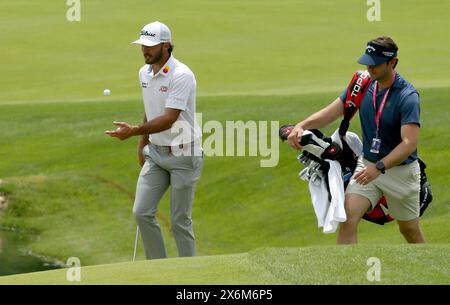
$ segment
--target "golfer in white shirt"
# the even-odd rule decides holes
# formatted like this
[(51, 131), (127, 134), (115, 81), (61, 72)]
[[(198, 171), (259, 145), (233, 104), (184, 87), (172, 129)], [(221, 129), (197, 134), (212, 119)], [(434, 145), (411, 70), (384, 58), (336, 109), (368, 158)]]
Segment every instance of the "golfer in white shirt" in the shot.
[(124, 140), (132, 136), (141, 136), (138, 148), (138, 158), (142, 168), (138, 179), (133, 213), (141, 233), (147, 259), (167, 258), (167, 254), (160, 228), (156, 217), (159, 201), (171, 185), (170, 207), (171, 213), (171, 228), (177, 245), (179, 256), (192, 256), (196, 254), (195, 238), (192, 225), (192, 209), (196, 183), (200, 177), (204, 160), (201, 144), (201, 130), (195, 120), (196, 102), (196, 80), (192, 71), (185, 65), (173, 57), (172, 52), (171, 32), (165, 24), (156, 21), (144, 26), (139, 39), (133, 42), (140, 45), (146, 63), (139, 71), (140, 84), (142, 88), (145, 112), (143, 124), (134, 126), (124, 122), (113, 122), (118, 128), (113, 131), (105, 131), (108, 135)]

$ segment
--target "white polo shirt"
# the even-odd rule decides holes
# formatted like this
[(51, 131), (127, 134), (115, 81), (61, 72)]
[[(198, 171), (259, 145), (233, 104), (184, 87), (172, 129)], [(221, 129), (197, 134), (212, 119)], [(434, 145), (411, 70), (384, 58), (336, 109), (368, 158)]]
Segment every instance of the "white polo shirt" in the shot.
[(195, 120), (196, 102), (196, 80), (194, 74), (187, 66), (171, 56), (164, 66), (154, 76), (151, 65), (146, 64), (140, 69), (139, 74), (140, 83), (142, 90), (145, 110), (147, 122), (165, 113), (165, 108), (172, 108), (182, 110), (177, 120), (170, 129), (157, 133), (152, 134), (148, 137), (151, 143), (162, 146), (175, 146), (187, 143), (201, 139), (202, 134), (199, 126)]

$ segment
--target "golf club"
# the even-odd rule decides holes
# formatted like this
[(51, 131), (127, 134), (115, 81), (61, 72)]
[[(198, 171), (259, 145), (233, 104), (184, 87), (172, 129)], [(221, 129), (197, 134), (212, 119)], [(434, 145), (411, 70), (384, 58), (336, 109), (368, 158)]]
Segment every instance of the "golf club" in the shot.
[(135, 243), (134, 247), (133, 262), (135, 261), (136, 257), (138, 244), (139, 232), (139, 226), (137, 226), (136, 231)]

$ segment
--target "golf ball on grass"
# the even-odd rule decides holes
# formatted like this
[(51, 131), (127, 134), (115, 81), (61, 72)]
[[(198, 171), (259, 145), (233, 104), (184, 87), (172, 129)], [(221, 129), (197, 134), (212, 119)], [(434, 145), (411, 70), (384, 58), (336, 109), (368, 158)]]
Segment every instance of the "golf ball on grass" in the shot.
[(103, 92), (104, 97), (105, 96), (109, 96), (111, 94), (111, 90), (107, 89), (106, 88)]

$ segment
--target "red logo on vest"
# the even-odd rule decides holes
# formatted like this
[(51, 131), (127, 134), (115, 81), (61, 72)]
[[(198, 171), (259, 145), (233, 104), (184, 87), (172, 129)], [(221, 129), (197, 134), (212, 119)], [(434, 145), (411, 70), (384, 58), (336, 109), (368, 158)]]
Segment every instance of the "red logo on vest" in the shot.
[(168, 91), (168, 87), (166, 86), (161, 86), (159, 90), (161, 92), (167, 92)]

